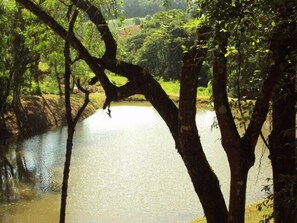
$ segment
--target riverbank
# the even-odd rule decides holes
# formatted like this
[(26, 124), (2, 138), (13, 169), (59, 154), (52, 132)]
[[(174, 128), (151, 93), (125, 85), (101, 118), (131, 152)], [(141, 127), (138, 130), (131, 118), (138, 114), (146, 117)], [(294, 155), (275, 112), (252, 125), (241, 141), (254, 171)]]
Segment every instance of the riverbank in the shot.
[[(260, 212), (257, 208), (257, 205), (263, 202), (263, 200), (260, 201), (246, 205), (246, 209), (245, 222), (248, 223), (257, 223), (261, 222), (262, 219), (263, 221), (266, 215), (266, 217), (272, 214), (272, 209), (271, 208), (263, 207)], [(198, 218), (191, 222), (192, 223), (206, 223), (206, 219), (204, 218)], [(268, 222), (272, 222), (274, 221), (270, 221)]]
[[(20, 136), (25, 137), (37, 134), (38, 133), (43, 132), (52, 128), (58, 127), (66, 124), (64, 97), (56, 95), (44, 95), (40, 96), (26, 96), (21, 99), (21, 114), (17, 115), (12, 111), (7, 112), (1, 117), (0, 128), (0, 139), (3, 140), (8, 138)], [(98, 109), (102, 108), (105, 98), (104, 93), (94, 93), (90, 95), (90, 102), (81, 117), (81, 119), (87, 118), (94, 113)], [(149, 106), (151, 105), (142, 95), (136, 95), (119, 102), (113, 102), (111, 106), (126, 105)], [(71, 95), (73, 115), (77, 113), (83, 103), (84, 95), (78, 94)], [(210, 109), (209, 97), (200, 97), (197, 101), (197, 106)], [(173, 95), (169, 97), (178, 105), (179, 99), (177, 96)]]
[[(65, 98), (57, 95), (44, 95), (40, 96), (28, 96), (21, 98), (21, 103), (19, 115), (12, 111), (9, 111), (1, 117), (0, 128), (0, 139), (3, 140), (8, 138), (15, 137), (19, 136), (23, 138), (29, 136), (34, 135), (38, 133), (43, 132), (52, 128), (58, 127), (66, 124), (65, 111)], [(91, 115), (100, 107), (102, 107), (103, 101), (97, 97), (91, 96), (90, 98), (90, 102), (80, 118), (83, 119)], [(77, 113), (84, 101), (84, 96), (78, 94), (71, 96), (72, 103), (72, 107), (73, 115)]]

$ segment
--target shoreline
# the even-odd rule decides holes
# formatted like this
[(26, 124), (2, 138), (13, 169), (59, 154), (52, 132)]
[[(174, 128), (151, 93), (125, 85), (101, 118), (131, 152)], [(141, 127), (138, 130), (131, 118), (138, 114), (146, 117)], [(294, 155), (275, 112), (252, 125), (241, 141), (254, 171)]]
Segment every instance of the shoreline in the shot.
[[(57, 95), (43, 95), (41, 96), (26, 96), (21, 99), (21, 108), (22, 112), (19, 114), (15, 114), (15, 112), (11, 111), (6, 112), (1, 118), (0, 127), (0, 140), (4, 141), (8, 140), (17, 139), (21, 139), (29, 137), (46, 131), (51, 129), (66, 125), (65, 107), (64, 102), (64, 98)], [(80, 118), (80, 120), (88, 117), (94, 113), (98, 109), (101, 104), (100, 100), (98, 102), (90, 98), (90, 102)], [(71, 97), (72, 101), (72, 106), (73, 114), (76, 114), (83, 102), (83, 95), (74, 95)]]
[[(21, 139), (36, 135), (37, 134), (42, 133), (48, 130), (66, 125), (65, 110), (64, 97), (56, 95), (43, 95), (41, 96), (26, 96), (21, 98), (21, 107), (22, 111), (18, 116), (12, 111), (6, 112), (0, 119), (0, 140)], [(90, 101), (88, 105), (80, 118), (82, 120), (88, 117), (96, 112), (96, 110), (101, 109), (105, 99), (105, 95), (102, 93), (94, 93), (90, 94)], [(111, 106), (120, 106), (124, 105), (139, 106), (152, 106), (142, 95), (136, 95), (117, 102), (112, 102)], [(73, 114), (76, 114), (83, 103), (84, 98), (84, 94), (73, 94), (71, 97)], [(197, 98), (197, 107), (205, 109), (212, 109), (212, 108), (209, 102), (209, 98)], [(170, 96), (170, 99), (177, 105), (180, 99), (176, 96)]]

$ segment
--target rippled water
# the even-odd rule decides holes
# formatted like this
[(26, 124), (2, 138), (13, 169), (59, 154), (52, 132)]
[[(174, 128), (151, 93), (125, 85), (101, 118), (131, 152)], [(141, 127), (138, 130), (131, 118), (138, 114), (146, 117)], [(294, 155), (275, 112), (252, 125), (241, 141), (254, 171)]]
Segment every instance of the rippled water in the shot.
[[(189, 222), (196, 217), (204, 215), (201, 206), (191, 184), (190, 179), (180, 157), (175, 149), (173, 140), (165, 124), (153, 108), (149, 107), (143, 107), (122, 106), (112, 108), (112, 119), (103, 111), (98, 111), (92, 116), (77, 125), (71, 169), (67, 211), (67, 222), (74, 223), (140, 223), (176, 223)], [(60, 197), (59, 190), (64, 159), (66, 135), (66, 128), (62, 128), (42, 134), (10, 146), (9, 158), (13, 160), (18, 151), (22, 152), (27, 167), (34, 175), (36, 179), (32, 188), (19, 202), (1, 205), (0, 218), (0, 223), (58, 222)], [(214, 170), (219, 177), (224, 195), (228, 199), (229, 174), (227, 160), (220, 144), (220, 135), (218, 129), (210, 130), (214, 120), (214, 113), (210, 111), (200, 111), (197, 115), (197, 123), (206, 154)], [(258, 168), (259, 160), (250, 171), (247, 198), (247, 203), (264, 197), (261, 186), (265, 184), (265, 179), (271, 176), (267, 154), (264, 153), (260, 169)], [(259, 145), (257, 151), (259, 157), (263, 151), (263, 146)]]

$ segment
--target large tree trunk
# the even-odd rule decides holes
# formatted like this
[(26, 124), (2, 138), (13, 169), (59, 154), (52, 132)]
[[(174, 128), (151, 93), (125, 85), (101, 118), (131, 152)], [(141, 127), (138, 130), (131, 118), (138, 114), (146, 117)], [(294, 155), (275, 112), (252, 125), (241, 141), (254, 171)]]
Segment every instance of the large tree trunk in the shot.
[[(198, 75), (207, 51), (207, 50), (194, 47), (186, 53), (183, 60), (184, 64), (181, 76), (180, 98), (178, 120), (179, 124), (178, 129), (179, 129), (178, 146), (178, 150), (186, 166), (197, 194), (202, 204), (205, 214), (208, 223), (227, 222), (228, 216), (228, 212), (226, 206), (220, 187), (219, 182), (215, 174), (209, 164), (203, 150), (197, 128), (195, 119), (196, 115), (196, 104)], [(208, 33), (207, 29), (200, 28), (200, 33), (198, 33), (199, 40), (203, 40)]]
[(270, 155), (273, 173), (274, 199), (274, 217), (276, 223), (293, 223), (297, 222), (297, 162), (296, 135), (296, 61), (297, 45), (296, 41), (297, 35), (297, 21), (291, 19), (295, 12), (294, 9), (295, 1), (287, 0), (285, 5), (279, 9), (281, 21), (272, 38), (271, 50), (273, 54), (273, 59), (276, 65), (275, 70), (282, 77), (277, 86), (272, 102), (272, 131), (269, 137), (269, 143)]
[(228, 42), (228, 33), (220, 31), (225, 27), (225, 20), (217, 22), (215, 29), (215, 42), (218, 47), (214, 52), (213, 73), (213, 96), (214, 106), (222, 138), (222, 145), (227, 155), (229, 163), (231, 175), (230, 190), (229, 212), (228, 219), (229, 223), (244, 223), (245, 210), (246, 188), (248, 172), (250, 168), (254, 164), (255, 158), (254, 150), (263, 124), (266, 118), (269, 107), (269, 101), (271, 97), (273, 89), (278, 79), (278, 74), (274, 72), (268, 74), (263, 84), (260, 95), (255, 104), (250, 122), (243, 137), (240, 136), (229, 104), (226, 86), (227, 86), (227, 66), (228, 62), (226, 57)]
[[(228, 43), (228, 36), (224, 33), (220, 32), (222, 24), (218, 24), (216, 28), (216, 40), (220, 47), (214, 52), (213, 75), (213, 91), (214, 107), (217, 117), (222, 137), (222, 145), (227, 155), (231, 173), (229, 208), (228, 223), (243, 223), (245, 214), (245, 203), (247, 176), (249, 168), (248, 162), (254, 154), (244, 151), (249, 148), (244, 145), (244, 141), (240, 138), (232, 114), (229, 103), (226, 89), (227, 81), (227, 59), (225, 56)], [(247, 156), (251, 155), (251, 157)]]
[[(228, 222), (244, 222), (245, 212), (246, 191), (247, 181), (248, 172), (251, 166), (251, 164), (247, 161), (251, 158), (244, 152), (248, 151), (243, 139), (238, 147), (233, 147), (229, 148), (228, 157), (230, 168), (231, 173), (230, 186), (229, 210)], [(232, 144), (236, 146), (236, 143)]]
[(273, 100), (272, 111), (272, 127), (273, 129), (269, 137), (270, 155), (273, 171), (274, 199), (274, 215), (276, 223), (293, 223), (297, 222), (297, 168), (296, 161), (297, 163), (296, 140), (296, 108), (295, 110), (296, 103), (295, 80), (296, 72), (289, 74), (283, 79), (279, 85)]

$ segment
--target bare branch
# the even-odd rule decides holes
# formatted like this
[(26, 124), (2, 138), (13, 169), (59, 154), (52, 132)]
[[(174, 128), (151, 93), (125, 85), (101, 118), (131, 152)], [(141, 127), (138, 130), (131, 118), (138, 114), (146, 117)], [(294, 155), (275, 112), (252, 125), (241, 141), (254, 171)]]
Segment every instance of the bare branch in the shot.
[(203, 47), (207, 37), (208, 36), (204, 34), (209, 32), (207, 27), (203, 27), (198, 30), (198, 42), (204, 43), (199, 46), (195, 46), (191, 48), (188, 52), (184, 54), (183, 62), (182, 75), (181, 73), (180, 100), (178, 114), (178, 118), (180, 133), (179, 131), (181, 144), (179, 148), (181, 149), (180, 153), (186, 153), (186, 149), (190, 147), (183, 144), (188, 142), (190, 137), (197, 136), (194, 138), (198, 139), (198, 131), (195, 120), (196, 114), (196, 102), (197, 96), (198, 76), (204, 60), (207, 53), (207, 49)]
[[(72, 1), (82, 8), (86, 10), (90, 8), (92, 9), (90, 14), (95, 16), (93, 21), (97, 22), (97, 27), (101, 34), (105, 34), (102, 37), (106, 43), (106, 51), (105, 55), (102, 59), (91, 56), (89, 52), (75, 36), (72, 36), (70, 43), (73, 48), (75, 48), (79, 55), (79, 57), (86, 61), (91, 70), (95, 73), (96, 77), (93, 81), (99, 80), (107, 96), (107, 103), (113, 99), (117, 99), (123, 97), (123, 95), (130, 95), (134, 92), (143, 94), (147, 100), (149, 100), (167, 124), (174, 138), (177, 139), (178, 135), (177, 132), (177, 108), (173, 102), (159, 84), (148, 72), (144, 71), (141, 67), (123, 62), (124, 61), (118, 61), (114, 58), (116, 49), (116, 45), (113, 38), (101, 13), (96, 7), (91, 6), (89, 2), (78, 0), (76, 1)], [(33, 2), (28, 0), (15, 0), (35, 14), (42, 21), (61, 37), (65, 39), (67, 35), (67, 31), (52, 17), (49, 15)], [(131, 83), (119, 88), (112, 84), (104, 72), (104, 68), (113, 72), (126, 77), (130, 80)], [(108, 43), (108, 38), (112, 43)], [(126, 89), (127, 93), (124, 93), (124, 89)], [(120, 90), (120, 94), (116, 92)], [(113, 95), (121, 95), (117, 97)]]
[(79, 110), (74, 118), (74, 125), (76, 125), (83, 112), (87, 106), (90, 100), (89, 101), (89, 96), (90, 92), (83, 88), (80, 84), (80, 80), (78, 79), (76, 84), (79, 90), (83, 92), (85, 95), (84, 103), (83, 104)]
[(260, 135), (262, 126), (266, 118), (269, 108), (269, 103), (273, 93), (273, 91), (279, 79), (279, 78), (284, 71), (283, 69), (282, 71), (280, 64), (277, 65), (275, 64), (270, 67), (270, 69), (269, 74), (265, 80), (261, 89), (260, 96), (256, 101), (253, 111), (250, 123), (249, 124), (246, 132), (244, 136), (245, 140), (249, 140), (251, 144), (250, 148), (254, 148), (257, 142), (259, 135)]
[[(77, 51), (79, 55), (79, 57), (84, 59), (90, 68), (95, 74), (100, 82), (102, 86), (105, 90), (110, 88), (113, 86), (103, 71), (103, 69), (99, 63), (95, 60), (88, 51), (78, 39), (73, 35), (72, 34), (70, 43), (72, 47), (74, 47)], [(66, 40), (67, 32), (54, 18), (49, 15), (33, 2), (28, 0), (15, 0), (24, 6), (26, 8), (31, 11), (38, 17), (55, 32), (61, 37)]]
[(71, 108), (70, 93), (70, 86), (71, 66), (70, 49), (70, 45), (71, 37), (75, 35), (73, 33), (73, 29), (77, 16), (78, 16), (78, 12), (76, 9), (73, 15), (69, 24), (69, 30), (66, 36), (64, 48), (65, 68), (64, 80), (65, 84), (65, 95), (66, 115), (67, 123), (69, 127), (69, 128), (73, 127), (73, 120)]
[(68, 130), (67, 142), (65, 160), (63, 174), (62, 190), (61, 197), (60, 216), (59, 223), (65, 223), (66, 211), (67, 197), (68, 185), (68, 181), (70, 170), (70, 166), (72, 150), (72, 145), (73, 135), (76, 123), (73, 121), (71, 108), (70, 89), (71, 64), (70, 51), (70, 46), (71, 36), (73, 36), (73, 29), (78, 13), (76, 9), (72, 16), (71, 20), (69, 24), (69, 31), (67, 34), (65, 41), (64, 49), (65, 67), (65, 74), (64, 78), (65, 88), (65, 97), (66, 115)]
[(96, 26), (96, 27), (100, 33), (103, 40), (105, 44), (106, 48), (105, 54), (104, 54), (103, 58), (108, 59), (115, 59), (116, 57), (117, 45), (115, 40), (112, 35), (107, 23), (104, 18), (102, 14), (101, 9), (96, 7), (92, 4), (91, 5), (88, 1), (80, 0), (72, 0), (73, 4), (75, 4), (75, 5), (86, 13), (90, 19)]
[(220, 31), (222, 24), (217, 24), (216, 31), (216, 40), (218, 43), (218, 49), (214, 52), (213, 73), (213, 96), (214, 106), (222, 137), (222, 144), (225, 150), (226, 149), (231, 147), (227, 145), (230, 142), (235, 142), (240, 143), (240, 137), (236, 127), (234, 119), (229, 104), (226, 86), (227, 86), (227, 60), (225, 56), (226, 52), (226, 48), (228, 43), (228, 35)]

